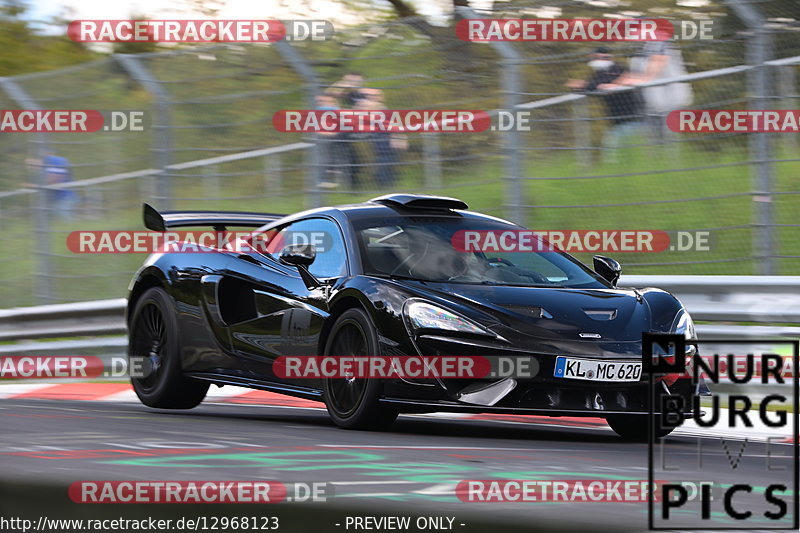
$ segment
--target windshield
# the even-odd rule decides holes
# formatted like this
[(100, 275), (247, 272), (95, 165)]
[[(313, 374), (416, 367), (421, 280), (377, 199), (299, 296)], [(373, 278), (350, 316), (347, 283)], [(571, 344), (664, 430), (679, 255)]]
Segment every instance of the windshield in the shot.
[(522, 228), (497, 221), (449, 216), (398, 216), (353, 221), (365, 274), (437, 282), (527, 286), (548, 286), (582, 288), (607, 288), (608, 286), (577, 260), (562, 252), (554, 251), (471, 252), (461, 251), (453, 243), (453, 236), (462, 231), (497, 231), (518, 230)]

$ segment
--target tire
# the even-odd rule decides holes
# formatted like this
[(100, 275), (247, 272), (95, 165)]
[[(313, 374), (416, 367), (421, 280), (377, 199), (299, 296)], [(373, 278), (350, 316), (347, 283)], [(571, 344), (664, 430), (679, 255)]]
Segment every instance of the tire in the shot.
[[(399, 414), (396, 410), (380, 405), (379, 400), (383, 389), (381, 381), (376, 379), (325, 378), (323, 382), (324, 400), (330, 417), (337, 426), (348, 429), (385, 429), (391, 426)], [(338, 317), (331, 330), (325, 345), (324, 355), (340, 356), (355, 355), (378, 355), (378, 337), (376, 329), (367, 314), (361, 309), (354, 308), (346, 311)]]
[(141, 364), (142, 376), (130, 378), (134, 391), (142, 403), (150, 407), (166, 409), (190, 409), (202, 403), (210, 384), (185, 378), (182, 372), (180, 358), (177, 321), (171, 297), (161, 288), (151, 288), (144, 292), (136, 304), (129, 326), (129, 344), (128, 348), (129, 368), (135, 369), (133, 357), (144, 357)]
[[(611, 415), (606, 418), (608, 425), (621, 437), (627, 440), (642, 442), (646, 442), (649, 437), (647, 420), (645, 416), (633, 415)], [(672, 427), (667, 427), (657, 424), (655, 431), (655, 439), (661, 438), (672, 432), (676, 428)]]

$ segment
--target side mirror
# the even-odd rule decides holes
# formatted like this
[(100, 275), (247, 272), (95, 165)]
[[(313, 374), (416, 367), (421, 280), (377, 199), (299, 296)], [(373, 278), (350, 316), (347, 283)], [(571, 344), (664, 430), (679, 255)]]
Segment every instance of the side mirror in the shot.
[(295, 266), (298, 270), (301, 277), (306, 286), (310, 290), (322, 286), (322, 283), (310, 272), (308, 268), (314, 261), (316, 257), (316, 250), (314, 246), (310, 244), (290, 244), (283, 248), (279, 256), (279, 260), (286, 264)]
[(595, 272), (608, 281), (612, 286), (616, 286), (617, 283), (621, 274), (622, 268), (619, 262), (608, 257), (597, 255), (593, 257), (593, 265)]
[(281, 262), (298, 267), (302, 266), (306, 267), (312, 264), (316, 257), (316, 251), (313, 245), (307, 244), (290, 244), (283, 248), (280, 254), (279, 258)]

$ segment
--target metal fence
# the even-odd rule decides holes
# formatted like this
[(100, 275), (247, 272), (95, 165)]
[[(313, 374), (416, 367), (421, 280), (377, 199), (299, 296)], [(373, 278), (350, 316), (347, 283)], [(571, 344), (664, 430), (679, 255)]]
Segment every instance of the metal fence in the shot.
[[(586, 57), (595, 46), (581, 43), (470, 43), (456, 39), (452, 26), (433, 26), (415, 19), (341, 30), (331, 41), (180, 48), (166, 52), (116, 56), (58, 71), (0, 79), (0, 104), (4, 108), (146, 110), (147, 131), (68, 134), (13, 134), (0, 137), (0, 247), (0, 291), (3, 307), (120, 297), (142, 255), (79, 255), (67, 251), (65, 237), (73, 230), (140, 229), (141, 202), (146, 201), (167, 209), (224, 209), (287, 212), (314, 206), (359, 201), (391, 190), (422, 191), (461, 197), (474, 209), (506, 217), (537, 229), (645, 229), (710, 233), (709, 251), (670, 251), (620, 256), (629, 274), (800, 274), (800, 232), (796, 217), (800, 191), (797, 134), (654, 134), (645, 127), (624, 138), (617, 149), (607, 143), (613, 120), (602, 94), (575, 94), (563, 86), (568, 78), (587, 78)], [(713, 41), (675, 43), (690, 74), (681, 79), (692, 86), (692, 108), (797, 108), (800, 35), (789, 3), (727, 1), (722, 12), (673, 13), (672, 18), (708, 16), (723, 29)], [(315, 107), (315, 97), (352, 71), (362, 73), (366, 87), (381, 89), (387, 108), (525, 110), (531, 113), (530, 131), (409, 135), (406, 149), (394, 148), (390, 162), (380, 158), (370, 137), (351, 137), (347, 160), (330, 160), (330, 139), (277, 132), (270, 122), (276, 110)], [(44, 183), (40, 160), (46, 151), (68, 158), (74, 180), (54, 187)], [(535, 16), (542, 3), (498, 3), (499, 11), (460, 15), (488, 18)], [(563, 17), (597, 17), (609, 14), (581, 1), (547, 3)], [(613, 43), (608, 46), (623, 65), (638, 51), (636, 45)]]

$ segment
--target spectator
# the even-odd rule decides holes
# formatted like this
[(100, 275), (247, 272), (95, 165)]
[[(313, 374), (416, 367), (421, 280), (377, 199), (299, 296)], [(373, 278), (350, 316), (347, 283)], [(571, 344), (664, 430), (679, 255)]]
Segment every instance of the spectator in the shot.
[(73, 218), (75, 208), (78, 202), (78, 193), (71, 188), (60, 188), (59, 186), (73, 181), (70, 162), (66, 157), (56, 155), (52, 149), (46, 148), (44, 157), (40, 160), (36, 159), (30, 159), (26, 161), (30, 167), (42, 174), (42, 180), (33, 186), (45, 186), (48, 203), (57, 213), (58, 218), (65, 220)]
[[(326, 131), (319, 131), (320, 138), (321, 158), (320, 164), (321, 172), (319, 184), (321, 188), (334, 188), (339, 186), (337, 177), (341, 172), (337, 163), (338, 156), (335, 144), (337, 133)], [(316, 96), (316, 110), (326, 111), (339, 109), (336, 99), (330, 94), (324, 93)]]
[[(641, 114), (642, 108), (640, 95), (633, 91), (612, 91), (602, 95), (603, 100), (607, 110), (607, 115), (613, 125), (608, 128), (604, 136), (603, 146), (605, 151), (604, 160), (608, 162), (616, 161), (616, 152), (625, 137), (636, 133), (643, 126)], [(608, 88), (616, 80), (625, 75), (625, 69), (613, 59), (612, 55), (606, 47), (599, 47), (590, 55), (588, 65), (595, 72), (586, 80), (569, 80), (566, 84), (569, 88), (591, 92)]]
[[(629, 71), (601, 89), (612, 89), (619, 86), (635, 85), (673, 78), (687, 74), (681, 52), (666, 40), (644, 42), (638, 52), (631, 58)], [(678, 82), (643, 88), (644, 108), (650, 128), (658, 141), (662, 141), (667, 133), (666, 116), (671, 111), (684, 108), (692, 104), (693, 96), (691, 84), (683, 82)], [(659, 35), (660, 38), (668, 35)]]
[[(357, 146), (358, 135), (350, 132), (341, 132), (336, 136), (335, 149), (348, 184), (351, 189), (356, 189), (360, 187), (361, 158), (359, 156)], [(331, 86), (328, 92), (338, 100), (341, 108), (357, 108), (360, 102), (366, 98), (363, 86), (363, 77), (359, 72), (351, 71), (340, 80)]]
[(344, 75), (342, 79), (337, 82), (330, 88), (331, 94), (341, 101), (343, 107), (348, 108), (352, 108), (356, 107), (359, 101), (367, 97), (367, 93), (364, 91), (363, 82), (363, 77), (361, 73), (356, 71), (351, 71)]
[[(380, 188), (393, 188), (396, 178), (396, 168), (397, 160), (395, 147), (404, 139), (399, 134), (386, 131), (374, 131), (369, 133), (369, 137), (375, 159), (376, 168), (375, 173), (375, 181)], [(360, 101), (358, 105), (360, 109), (368, 109), (381, 110), (386, 109), (382, 91), (378, 89), (364, 89), (365, 98)]]

